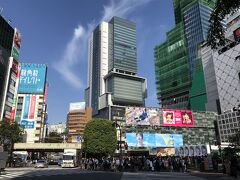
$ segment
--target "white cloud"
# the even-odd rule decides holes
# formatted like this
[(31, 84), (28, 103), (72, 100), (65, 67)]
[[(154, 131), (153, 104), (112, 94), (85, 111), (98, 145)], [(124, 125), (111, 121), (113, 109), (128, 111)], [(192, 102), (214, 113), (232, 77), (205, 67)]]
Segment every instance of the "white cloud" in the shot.
[(123, 0), (119, 1), (115, 0), (111, 0), (110, 5), (104, 6), (103, 17), (102, 16), (101, 21), (108, 21), (114, 16), (126, 17), (127, 16), (131, 13), (138, 7), (146, 4), (152, 0)]
[(87, 40), (90, 34), (93, 30), (95, 26), (100, 22), (104, 21), (108, 21), (114, 16), (126, 17), (138, 7), (143, 5), (146, 4), (152, 0), (115, 0), (111, 0), (109, 5), (103, 6), (103, 14), (101, 18), (100, 17), (98, 23), (95, 23), (93, 22), (89, 24), (85, 28), (81, 25), (78, 25), (74, 30), (72, 37), (68, 43), (67, 44), (64, 52), (59, 62), (57, 62), (53, 63), (53, 67), (56, 71), (60, 73), (66, 82), (70, 83), (73, 87), (80, 89), (84, 86), (82, 81), (76, 72), (74, 72), (73, 68), (77, 66), (81, 61), (79, 60), (86, 58), (87, 48)]

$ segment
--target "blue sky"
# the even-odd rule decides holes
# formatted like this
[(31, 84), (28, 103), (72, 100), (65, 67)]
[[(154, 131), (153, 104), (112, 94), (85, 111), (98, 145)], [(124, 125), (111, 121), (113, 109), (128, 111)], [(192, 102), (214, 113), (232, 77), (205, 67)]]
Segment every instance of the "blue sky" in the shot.
[(3, 8), (2, 14), (6, 19), (10, 19), (12, 26), (18, 28), (22, 36), (22, 43), (20, 53), (20, 62), (33, 63), (44, 63), (48, 65), (48, 77), (49, 87), (47, 100), (48, 104), (49, 123), (65, 122), (70, 102), (84, 101), (84, 90), (87, 85), (87, 40), (89, 34), (97, 24), (103, 20), (108, 21), (113, 16), (117, 16), (134, 21), (137, 25), (137, 47), (138, 75), (147, 78), (148, 97), (146, 100), (146, 106), (158, 106), (156, 95), (154, 64), (154, 47), (165, 40), (166, 32), (174, 26), (174, 17), (172, 0), (33, 0), (0, 0), (0, 7)]

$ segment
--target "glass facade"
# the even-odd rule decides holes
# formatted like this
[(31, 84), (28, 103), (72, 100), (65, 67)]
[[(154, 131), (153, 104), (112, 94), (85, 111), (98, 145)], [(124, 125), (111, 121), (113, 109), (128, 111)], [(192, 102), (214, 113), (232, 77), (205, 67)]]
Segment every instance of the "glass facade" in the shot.
[[(193, 110), (204, 110), (206, 95), (202, 68), (199, 68), (195, 75), (198, 78), (193, 81), (194, 72), (196, 68), (198, 46), (206, 39), (209, 24), (208, 20), (211, 14), (211, 10), (214, 6), (214, 0), (187, 0), (183, 1), (179, 0), (174, 0), (174, 8), (176, 27), (167, 33), (167, 41), (155, 47), (154, 51), (155, 63), (155, 69), (157, 89), (157, 96), (162, 107), (188, 109), (198, 103), (202, 103)], [(200, 83), (204, 88), (199, 91), (193, 88), (198, 86), (192, 83)], [(197, 96), (193, 98), (190, 97), (190, 91), (191, 89), (191, 95)], [(204, 101), (198, 101), (203, 97)], [(171, 68), (166, 68), (166, 64)], [(175, 65), (169, 66), (174, 63)]]
[(187, 43), (189, 57), (190, 73), (192, 79), (195, 67), (195, 61), (199, 44), (206, 40), (209, 24), (208, 20), (209, 20), (211, 13), (211, 9), (208, 7), (201, 4), (197, 3), (183, 13), (184, 19), (185, 35)]
[(189, 97), (188, 97), (190, 85), (189, 69), (188, 60), (188, 56), (185, 38), (184, 35), (184, 28), (183, 23), (179, 23), (175, 28), (167, 33), (167, 41), (159, 46), (155, 47), (154, 55), (155, 59), (155, 70), (157, 82), (156, 82), (158, 94), (158, 99), (161, 100), (162, 107), (174, 108), (183, 109), (188, 109), (188, 101)]
[(91, 108), (92, 106), (93, 114), (94, 114), (98, 112), (98, 98), (100, 95), (100, 90), (99, 92), (100, 84), (100, 70), (101, 56), (101, 52), (99, 47), (101, 46), (101, 33), (99, 25), (94, 31), (93, 34), (93, 50), (92, 57), (93, 55), (93, 60), (92, 64), (93, 64), (92, 68), (92, 72), (96, 72), (92, 74), (92, 88), (93, 90), (91, 95), (92, 101)]
[(89, 88), (87, 88), (85, 93), (89, 96), (85, 98), (93, 111), (93, 116), (101, 115), (103, 109), (111, 105), (126, 105), (144, 106), (146, 95), (146, 79), (136, 76), (137, 72), (136, 28), (136, 24), (130, 21), (117, 17), (113, 17), (109, 23), (103, 22), (94, 30), (90, 39), (89, 60)]
[(112, 73), (107, 79), (107, 84), (106, 82), (107, 90), (107, 91), (112, 93), (112, 100), (114, 104), (125, 106), (133, 105), (140, 106), (144, 105), (145, 93), (146, 90), (144, 85), (145, 83), (145, 79), (137, 77), (124, 75), (124, 77), (122, 74)]
[(108, 63), (111, 64), (111, 66), (109, 66), (109, 70), (111, 70), (114, 68), (118, 70), (126, 71), (127, 72), (131, 72), (135, 74), (137, 73), (136, 42), (136, 24), (132, 22), (116, 17), (114, 17), (109, 23), (111, 28), (108, 29), (112, 29), (112, 37), (108, 37), (113, 39), (113, 45), (112, 43), (113, 52), (111, 55), (114, 57), (110, 58), (113, 61)]

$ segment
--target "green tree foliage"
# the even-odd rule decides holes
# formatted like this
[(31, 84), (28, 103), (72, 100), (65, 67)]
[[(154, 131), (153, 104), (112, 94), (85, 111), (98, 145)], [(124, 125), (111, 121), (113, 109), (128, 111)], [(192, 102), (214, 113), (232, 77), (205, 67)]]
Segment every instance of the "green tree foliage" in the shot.
[(1, 121), (0, 124), (0, 143), (4, 146), (4, 150), (10, 152), (11, 154), (13, 147), (14, 143), (21, 142), (22, 140), (22, 135), (23, 131), (20, 127), (18, 123), (14, 122), (15, 123), (10, 123), (7, 121)]
[(240, 132), (239, 130), (236, 134), (232, 135), (229, 139), (230, 143), (228, 147), (224, 148), (223, 153), (223, 157), (228, 159), (232, 159), (230, 158), (237, 155), (240, 153)]
[(62, 138), (61, 134), (59, 134), (56, 132), (50, 132), (48, 136), (45, 138), (45, 142), (48, 143), (62, 143), (63, 142), (63, 138)]
[(105, 156), (113, 154), (116, 148), (117, 141), (116, 130), (114, 125), (113, 122), (105, 119), (94, 119), (87, 123), (87, 124), (85, 128), (84, 135), (84, 149), (86, 153), (91, 155), (94, 156)]
[(225, 39), (224, 32), (224, 28), (222, 23), (226, 15), (228, 15), (232, 14), (237, 11), (240, 7), (240, 0), (217, 0), (217, 2), (214, 10), (210, 18), (210, 24), (207, 41), (208, 45), (215, 49), (220, 46), (224, 46), (226, 44), (227, 40)]
[(240, 131), (238, 131), (238, 132), (230, 137), (230, 146), (235, 147), (240, 147)]

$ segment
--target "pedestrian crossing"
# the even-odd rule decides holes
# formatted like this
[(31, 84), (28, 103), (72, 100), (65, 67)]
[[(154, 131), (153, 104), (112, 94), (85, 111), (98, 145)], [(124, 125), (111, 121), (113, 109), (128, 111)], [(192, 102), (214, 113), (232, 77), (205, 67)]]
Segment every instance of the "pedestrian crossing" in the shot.
[(46, 176), (63, 175), (73, 174), (82, 173), (89, 173), (86, 171), (82, 171), (78, 169), (61, 169), (58, 168), (54, 169), (21, 169), (7, 170), (1, 174), (0, 175), (0, 180), (11, 179), (22, 177), (26, 177), (30, 178), (33, 177)]

